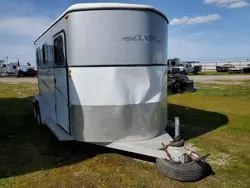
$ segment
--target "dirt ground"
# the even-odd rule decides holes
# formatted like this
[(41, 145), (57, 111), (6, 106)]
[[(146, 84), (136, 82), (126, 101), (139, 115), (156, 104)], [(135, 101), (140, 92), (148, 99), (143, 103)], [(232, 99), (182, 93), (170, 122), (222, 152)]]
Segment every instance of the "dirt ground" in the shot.
[(15, 77), (0, 77), (0, 82), (5, 83), (11, 83), (15, 84), (24, 83), (37, 83), (37, 78), (35, 77), (17, 78)]
[[(224, 83), (230, 84), (233, 82), (235, 84), (240, 84), (242, 80), (243, 81), (246, 80), (250, 80), (250, 75), (233, 75), (235, 76), (228, 75), (222, 76), (188, 76), (190, 80), (193, 80), (194, 82), (211, 83), (221, 83), (226, 84)], [(25, 78), (7, 77), (0, 77), (0, 82), (7, 83), (12, 83), (16, 84), (21, 83), (37, 83), (37, 78), (35, 77), (29, 78)], [(222, 82), (225, 80), (227, 82)], [(231, 80), (232, 82), (230, 82)]]
[[(250, 75), (224, 75), (226, 76), (222, 75), (224, 76), (188, 76), (190, 80), (193, 80), (194, 82), (211, 83), (220, 84), (232, 84), (232, 83), (236, 84), (240, 84), (242, 80), (243, 81), (246, 80), (250, 80)], [(224, 81), (226, 82), (223, 82)]]

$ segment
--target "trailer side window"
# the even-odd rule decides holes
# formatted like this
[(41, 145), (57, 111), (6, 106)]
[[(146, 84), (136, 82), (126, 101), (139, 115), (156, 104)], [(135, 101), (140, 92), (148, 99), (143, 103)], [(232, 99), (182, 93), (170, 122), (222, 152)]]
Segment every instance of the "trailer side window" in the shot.
[(47, 46), (45, 43), (42, 47), (42, 56), (43, 64), (48, 64), (48, 59), (47, 56), (48, 58), (47, 51)]
[(63, 39), (61, 35), (57, 37), (54, 40), (54, 57), (55, 65), (63, 65), (65, 64), (64, 49)]
[(38, 66), (42, 65), (41, 64), (40, 55), (39, 56), (40, 50), (40, 48), (37, 48), (36, 53), (36, 61)]
[(45, 45), (43, 45), (42, 48), (42, 59), (44, 65), (45, 63)]

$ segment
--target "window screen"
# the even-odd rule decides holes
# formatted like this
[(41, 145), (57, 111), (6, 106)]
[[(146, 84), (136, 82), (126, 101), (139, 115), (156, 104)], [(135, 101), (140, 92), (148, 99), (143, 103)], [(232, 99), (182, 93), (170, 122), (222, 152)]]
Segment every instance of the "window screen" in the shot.
[(43, 64), (46, 64), (46, 48), (45, 43), (42, 47), (42, 58)]
[(39, 54), (40, 52), (40, 48), (37, 48), (36, 53), (36, 61), (38, 66), (41, 65), (41, 60), (39, 59), (41, 59)]
[(56, 38), (55, 37), (54, 44), (54, 57), (55, 65), (64, 65), (65, 63), (64, 49), (63, 38), (61, 35), (59, 36)]

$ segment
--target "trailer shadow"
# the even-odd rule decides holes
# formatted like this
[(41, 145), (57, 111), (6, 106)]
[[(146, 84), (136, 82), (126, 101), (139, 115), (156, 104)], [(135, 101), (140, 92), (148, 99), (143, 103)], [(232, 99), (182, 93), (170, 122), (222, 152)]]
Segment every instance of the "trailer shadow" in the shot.
[[(168, 104), (168, 117), (173, 123), (176, 116), (180, 118), (180, 133), (182, 138), (186, 140), (192, 139), (212, 131), (222, 126), (228, 124), (229, 120), (227, 116), (219, 113), (196, 109), (178, 105), (172, 104)], [(174, 125), (172, 126), (167, 126), (166, 130), (172, 137), (175, 134)]]
[[(0, 129), (0, 179), (15, 176), (21, 175), (42, 170), (50, 169), (73, 164), (78, 163), (102, 153), (116, 153), (133, 158), (140, 159), (145, 161), (154, 162), (155, 159), (139, 155), (107, 148), (85, 143), (73, 142), (60, 142), (47, 127), (43, 127), (42, 129), (38, 129), (35, 121), (33, 118), (31, 97), (25, 98), (0, 98)], [(195, 137), (210, 131), (227, 123), (228, 119), (223, 115), (211, 112), (208, 112), (195, 109), (190, 109), (186, 113), (186, 107), (178, 106), (171, 104), (169, 106), (169, 113), (170, 117), (174, 117), (178, 111), (179, 117), (182, 117), (181, 122), (187, 125), (187, 128), (181, 130), (186, 133), (183, 135), (187, 138)], [(189, 126), (194, 124), (202, 127), (202, 129), (189, 128)]]
[(138, 155), (103, 147), (91, 144), (76, 142), (77, 141), (59, 142), (52, 132), (45, 126), (40, 129), (37, 128), (36, 121), (31, 117), (33, 117), (31, 97), (25, 98), (0, 98), (0, 175), (0, 179), (21, 175), (42, 170), (50, 169), (73, 164), (80, 162), (93, 157), (99, 154), (106, 153), (116, 153), (149, 161), (154, 159), (146, 157), (142, 157)]

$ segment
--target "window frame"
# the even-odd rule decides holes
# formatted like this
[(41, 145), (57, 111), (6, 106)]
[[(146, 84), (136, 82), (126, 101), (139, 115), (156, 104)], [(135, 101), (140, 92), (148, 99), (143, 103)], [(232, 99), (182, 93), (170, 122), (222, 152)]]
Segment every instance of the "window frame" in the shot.
[(41, 65), (41, 50), (39, 46), (36, 50), (36, 61), (37, 67), (40, 67)]
[[(66, 66), (66, 57), (67, 59), (66, 55), (65, 40), (64, 36), (61, 34), (60, 34), (55, 37), (54, 36), (53, 43), (53, 52), (54, 62), (54, 66), (58, 67), (62, 67)], [(63, 54), (63, 58), (59, 64), (60, 58), (61, 58), (59, 53)], [(58, 41), (62, 42), (61, 43), (61, 44), (58, 49)], [(60, 51), (57, 50), (60, 49)]]
[(47, 43), (44, 43), (42, 46), (42, 51), (41, 49), (42, 53), (42, 64), (44, 65), (48, 65), (48, 47)]
[(175, 66), (176, 65), (175, 61), (172, 61), (170, 62), (171, 66)]

